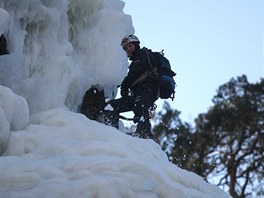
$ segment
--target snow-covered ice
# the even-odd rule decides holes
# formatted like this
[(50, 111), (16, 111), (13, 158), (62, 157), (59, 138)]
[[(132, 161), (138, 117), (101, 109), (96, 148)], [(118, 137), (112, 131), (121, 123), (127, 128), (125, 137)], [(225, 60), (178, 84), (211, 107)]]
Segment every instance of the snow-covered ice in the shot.
[(195, 174), (181, 169), (170, 163), (165, 154), (158, 145), (151, 140), (145, 140), (129, 136), (112, 127), (109, 127), (88, 119), (83, 115), (65, 110), (61, 108), (57, 108), (30, 116), (30, 125), (23, 130), (17, 131), (12, 133), (8, 149), (5, 156), (1, 158), (0, 169), (1, 180), (0, 181), (0, 197), (111, 197), (115, 198), (120, 197), (182, 197), (204, 197), (229, 197), (217, 187), (208, 184)]
[(155, 198), (159, 197), (170, 198), (178, 197), (183, 198), (222, 198), (230, 196), (217, 187), (207, 183), (200, 177), (193, 173), (181, 169), (169, 162), (166, 155), (154, 141), (132, 137), (112, 127), (107, 126), (88, 119), (77, 111), (86, 90), (93, 84), (100, 84), (109, 98), (114, 98), (117, 91), (116, 87), (126, 74), (128, 63), (127, 58), (120, 45), (120, 40), (124, 35), (134, 33), (131, 17), (123, 12), (124, 2), (116, 0), (0, 0), (0, 34), (4, 34), (7, 41), (8, 54), (0, 55), (0, 155), (0, 197), (23, 197), (27, 198), (40, 197), (81, 197), (116, 198), (120, 197), (133, 198)]

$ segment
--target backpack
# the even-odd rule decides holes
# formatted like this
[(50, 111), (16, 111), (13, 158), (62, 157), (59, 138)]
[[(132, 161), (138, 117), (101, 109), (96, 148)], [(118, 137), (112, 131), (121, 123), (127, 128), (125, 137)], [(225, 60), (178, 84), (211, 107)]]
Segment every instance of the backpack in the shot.
[(159, 85), (160, 94), (160, 98), (162, 99), (166, 99), (171, 98), (173, 101), (174, 97), (175, 89), (176, 84), (173, 78), (176, 74), (175, 72), (171, 70), (171, 66), (169, 60), (164, 56), (163, 49), (162, 52), (153, 52), (154, 55), (158, 61), (157, 69)]
[[(174, 99), (175, 89), (176, 84), (173, 78), (176, 74), (175, 72), (171, 70), (171, 66), (169, 61), (164, 55), (163, 50), (160, 52), (151, 52), (153, 51), (146, 49), (148, 48), (144, 48), (147, 54), (148, 61), (154, 72), (155, 71), (156, 72), (158, 76), (159, 92), (159, 97), (162, 99), (166, 99), (171, 98), (172, 100)], [(150, 60), (149, 53), (152, 53), (156, 59), (158, 64), (157, 63), (157, 68), (153, 67)]]
[(104, 92), (103, 90), (98, 90), (96, 87), (92, 86), (91, 88), (87, 90), (83, 98), (83, 100), (81, 104), (80, 112), (90, 119), (95, 120), (97, 120), (99, 117), (103, 112), (104, 108), (106, 105), (105, 99)]

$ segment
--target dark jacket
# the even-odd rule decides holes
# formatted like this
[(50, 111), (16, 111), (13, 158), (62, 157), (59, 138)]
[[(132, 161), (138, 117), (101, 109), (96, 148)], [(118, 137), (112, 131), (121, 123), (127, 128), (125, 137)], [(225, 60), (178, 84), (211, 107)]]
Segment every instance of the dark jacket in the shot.
[[(127, 90), (129, 89), (133, 91), (137, 89), (139, 87), (144, 85), (145, 84), (151, 84), (155, 87), (159, 87), (157, 85), (157, 75), (153, 72), (151, 72), (156, 66), (157, 65), (157, 61), (153, 54), (150, 51), (149, 56), (149, 60), (146, 52), (147, 48), (144, 48), (134, 51), (132, 57), (129, 59), (133, 61), (131, 63), (129, 66), (129, 70), (127, 75), (124, 79), (121, 85), (121, 89), (123, 90)], [(138, 82), (139, 83), (135, 83), (138, 79), (142, 77), (143, 74), (148, 71), (150, 72), (150, 73), (143, 80)]]

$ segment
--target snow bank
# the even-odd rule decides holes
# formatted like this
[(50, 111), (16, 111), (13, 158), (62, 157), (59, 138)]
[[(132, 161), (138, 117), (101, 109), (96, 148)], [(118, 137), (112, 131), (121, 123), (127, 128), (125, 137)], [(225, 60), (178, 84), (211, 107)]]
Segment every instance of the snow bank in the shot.
[(21, 97), (15, 94), (13, 91), (6, 87), (0, 85), (0, 124), (1, 122), (0, 129), (0, 156), (6, 150), (7, 146), (10, 136), (10, 131), (15, 131), (23, 129), (28, 125), (29, 121), (29, 111), (27, 103), (24, 98)]
[(181, 169), (174, 165), (169, 163), (165, 154), (158, 145), (151, 140), (145, 140), (129, 136), (111, 127), (106, 126), (90, 120), (83, 115), (71, 112), (61, 109), (54, 109), (49, 111), (31, 116), (31, 123), (25, 130), (14, 132), (13, 131), (6, 156), (1, 158), (0, 169), (1, 180), (0, 181), (0, 197), (81, 197), (114, 198), (121, 197), (132, 198), (161, 197), (172, 198), (176, 197), (187, 198), (222, 198), (229, 196), (218, 188), (205, 182), (201, 178), (194, 174)]

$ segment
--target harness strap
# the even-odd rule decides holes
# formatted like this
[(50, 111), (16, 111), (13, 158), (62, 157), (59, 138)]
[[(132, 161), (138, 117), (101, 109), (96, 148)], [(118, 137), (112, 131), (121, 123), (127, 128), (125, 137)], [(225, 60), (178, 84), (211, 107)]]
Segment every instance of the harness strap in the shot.
[[(151, 67), (153, 72), (156, 74), (156, 75), (158, 79), (158, 75), (157, 68), (156, 66), (155, 69), (151, 63), (148, 50), (145, 48), (143, 48), (145, 51), (147, 55), (147, 57), (149, 64)], [(160, 88), (159, 83), (157, 83), (158, 85), (158, 91), (157, 98), (159, 98), (160, 94)]]
[(137, 84), (143, 81), (146, 77), (152, 73), (154, 72), (152, 71), (148, 71), (144, 73), (137, 79), (137, 80), (132, 83), (131, 87), (133, 87)]
[[(144, 73), (136, 80), (132, 83), (131, 88), (135, 86), (136, 84), (140, 83), (149, 75), (153, 73), (154, 74), (158, 77), (157, 67), (153, 67), (153, 66), (150, 60), (148, 49), (147, 49), (144, 47), (143, 49), (145, 50), (147, 57), (148, 62), (152, 70), (148, 71), (147, 71)], [(159, 98), (160, 94), (160, 90), (159, 83), (157, 83), (158, 85), (158, 91), (157, 98)]]

